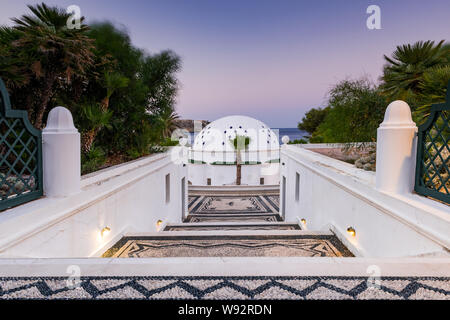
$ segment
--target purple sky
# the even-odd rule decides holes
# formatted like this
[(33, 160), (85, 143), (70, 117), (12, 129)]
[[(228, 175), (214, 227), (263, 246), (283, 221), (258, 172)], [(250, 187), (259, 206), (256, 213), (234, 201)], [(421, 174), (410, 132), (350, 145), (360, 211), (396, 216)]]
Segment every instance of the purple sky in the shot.
[[(119, 1), (113, 0), (45, 1), (63, 7), (73, 4), (77, 4), (88, 21), (108, 19), (127, 28), (135, 45), (153, 53), (168, 48), (173, 50), (183, 58), (183, 68), (179, 75), (182, 88), (177, 101), (177, 112), (184, 118), (213, 120), (224, 115), (243, 114), (257, 118), (273, 127), (294, 127), (309, 108), (323, 105), (326, 101), (326, 93), (337, 81), (350, 77), (355, 78), (366, 75), (376, 82), (381, 73), (383, 62), (383, 54), (391, 54), (397, 45), (422, 40), (450, 40), (450, 0), (336, 1), (312, 0), (308, 1), (224, 0), (162, 0), (158, 1), (138, 0)], [(9, 24), (9, 18), (19, 16), (28, 11), (25, 4), (41, 2), (30, 0), (0, 0), (0, 24)], [(366, 26), (366, 9), (371, 3), (381, 7), (381, 30), (369, 30)]]

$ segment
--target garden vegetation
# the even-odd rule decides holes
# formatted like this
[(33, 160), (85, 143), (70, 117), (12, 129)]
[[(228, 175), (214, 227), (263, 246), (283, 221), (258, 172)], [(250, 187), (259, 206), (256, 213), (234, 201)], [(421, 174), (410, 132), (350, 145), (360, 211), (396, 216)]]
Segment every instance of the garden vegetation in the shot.
[(379, 83), (375, 84), (366, 78), (358, 79), (346, 79), (333, 86), (329, 93), (328, 103), (325, 108), (313, 108), (307, 112), (298, 125), (298, 129), (307, 131), (309, 135), (309, 142), (320, 143), (376, 142), (376, 133), (378, 126), (382, 122), (387, 105), (394, 100), (405, 100), (412, 109), (414, 121), (420, 125), (426, 120), (432, 104), (445, 102), (445, 96), (447, 85), (450, 80), (450, 44), (445, 44), (443, 40), (436, 44), (432, 41), (420, 41), (415, 43), (398, 46), (390, 57), (384, 56), (386, 62)]
[(81, 133), (82, 157), (82, 172), (87, 173), (106, 166), (130, 160), (160, 150), (160, 146), (172, 144), (169, 138), (175, 126), (174, 122), (178, 117), (174, 109), (178, 86), (176, 75), (182, 65), (180, 59), (173, 51), (165, 51), (151, 54), (133, 46), (126, 31), (109, 22), (99, 22), (87, 25), (82, 18), (80, 28), (67, 28), (67, 21), (70, 16), (62, 8), (48, 6), (43, 3), (35, 6), (29, 6), (31, 13), (12, 19), (14, 24), (10, 27), (0, 27), (0, 76), (5, 83), (10, 95), (13, 108), (27, 110), (31, 122), (36, 128), (43, 129), (49, 111), (54, 107), (60, 105), (67, 107), (73, 114), (75, 125)]

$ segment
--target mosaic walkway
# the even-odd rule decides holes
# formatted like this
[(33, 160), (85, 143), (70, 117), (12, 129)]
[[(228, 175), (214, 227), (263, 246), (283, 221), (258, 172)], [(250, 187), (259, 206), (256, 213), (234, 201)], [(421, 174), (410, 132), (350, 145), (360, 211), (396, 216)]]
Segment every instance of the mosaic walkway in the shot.
[(239, 222), (259, 221), (272, 222), (281, 221), (279, 214), (279, 195), (265, 195), (261, 196), (255, 195), (219, 195), (215, 196), (199, 195), (189, 197), (189, 214), (185, 222), (217, 222), (232, 221)]
[(104, 254), (103, 257), (136, 258), (163, 257), (250, 257), (273, 256), (322, 257), (348, 257), (353, 256), (349, 250), (333, 235), (303, 235), (284, 236), (224, 236), (172, 237), (127, 237), (123, 238)]
[[(132, 258), (171, 257), (301, 257), (352, 257), (352, 253), (332, 234), (314, 234), (302, 232), (298, 224), (282, 222), (282, 218), (279, 214), (279, 196), (276, 190), (270, 193), (261, 195), (236, 192), (232, 194), (204, 194), (200, 193), (190, 194), (188, 203), (189, 213), (183, 224), (167, 225), (163, 231), (156, 235), (144, 235), (124, 237), (103, 254), (103, 257)], [(282, 232), (282, 234), (266, 233), (265, 230)], [(252, 235), (246, 231), (262, 231)], [(229, 233), (236, 230), (241, 232), (237, 234)]]
[(291, 223), (277, 222), (264, 224), (260, 223), (248, 223), (244, 225), (243, 224), (235, 225), (217, 223), (213, 225), (207, 224), (192, 223), (188, 223), (173, 225), (167, 225), (163, 231), (221, 231), (246, 230), (301, 230), (298, 224)]
[(165, 299), (201, 299), (205, 300), (220, 299), (244, 300), (253, 299), (313, 300), (317, 299), (340, 300), (390, 299), (411, 300), (417, 299), (424, 300), (450, 300), (450, 278), (418, 277), (383, 277), (379, 283), (368, 282), (368, 278), (362, 277), (82, 277), (75, 288), (68, 287), (67, 277), (34, 277), (32, 278), (0, 278), (0, 299), (150, 299), (154, 300)]

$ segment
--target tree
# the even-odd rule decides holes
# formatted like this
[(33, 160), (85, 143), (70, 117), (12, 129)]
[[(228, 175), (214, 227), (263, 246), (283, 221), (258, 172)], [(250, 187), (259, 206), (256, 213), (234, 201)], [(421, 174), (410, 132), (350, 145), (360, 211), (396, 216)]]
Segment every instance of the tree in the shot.
[(161, 126), (162, 132), (162, 137), (165, 139), (169, 138), (174, 130), (178, 128), (176, 121), (179, 117), (179, 116), (173, 109), (169, 108), (165, 108), (163, 111), (158, 114), (158, 119)]
[(417, 102), (415, 98), (421, 91), (420, 85), (423, 80), (424, 73), (433, 68), (443, 64), (448, 63), (449, 55), (449, 51), (443, 45), (445, 40), (441, 40), (436, 46), (433, 41), (420, 41), (413, 44), (409, 44), (398, 46), (390, 58), (385, 55), (384, 57), (387, 63), (384, 67), (382, 79), (383, 83), (381, 89), (391, 100), (398, 99), (408, 101), (415, 108)]
[(413, 113), (414, 119), (418, 124), (422, 124), (426, 119), (430, 113), (430, 109), (432, 104), (441, 103), (445, 102), (447, 91), (447, 86), (450, 81), (450, 64), (442, 66), (436, 67), (429, 70), (424, 73), (422, 83), (421, 81), (420, 87), (421, 91), (419, 95), (419, 106), (415, 112)]
[(108, 110), (109, 106), (109, 102), (112, 95), (117, 89), (127, 87), (129, 79), (120, 75), (119, 73), (115, 72), (113, 73), (106, 73), (103, 78), (102, 85), (106, 90), (106, 95), (101, 102), (100, 106), (92, 105), (85, 106), (82, 110), (90, 126), (90, 128), (83, 132), (81, 139), (82, 151), (86, 153), (90, 152), (93, 143), (99, 131), (104, 127), (112, 127), (108, 124), (113, 113)]
[(307, 132), (311, 135), (312, 135), (323, 121), (325, 118), (329, 110), (329, 108), (311, 108), (305, 115), (302, 119), (300, 123), (298, 123), (298, 128)]
[[(56, 94), (60, 87), (76, 78), (86, 78), (90, 67), (93, 65), (93, 44), (86, 34), (88, 27), (83, 23), (79, 29), (68, 29), (66, 23), (70, 15), (56, 7), (49, 7), (43, 3), (35, 6), (27, 6), (32, 11), (32, 15), (24, 15), (20, 18), (13, 18), (14, 25), (11, 31), (3, 28), (0, 37), (12, 37), (16, 39), (10, 45), (7, 52), (4, 48), (0, 51), (7, 56), (2, 59), (2, 64), (13, 61), (15, 57), (19, 57), (21, 62), (14, 64), (16, 69), (13, 74), (21, 74), (25, 81), (6, 75), (10, 80), (6, 83), (21, 83), (18, 90), (13, 90), (12, 99), (15, 106), (19, 108), (27, 109), (35, 127), (42, 128), (44, 115), (47, 111), (51, 100)], [(5, 69), (1, 66), (0, 71)]]
[(322, 142), (330, 143), (367, 142), (376, 140), (376, 134), (378, 126), (382, 122), (387, 104), (386, 98), (380, 94), (379, 89), (368, 80), (363, 78), (359, 80), (344, 80), (335, 85), (330, 92), (328, 104), (329, 110), (324, 120), (315, 133), (322, 138)]
[(241, 151), (247, 149), (249, 144), (250, 144), (250, 137), (246, 136), (237, 135), (234, 139), (230, 140), (236, 152), (236, 185), (241, 185), (241, 168), (242, 166), (241, 161), (242, 163), (241, 157), (242, 159)]
[(96, 170), (106, 162), (111, 164), (125, 161), (160, 150), (157, 146), (166, 142), (163, 138), (169, 136), (174, 127), (173, 122), (178, 116), (175, 111), (175, 104), (178, 85), (176, 74), (181, 68), (181, 59), (170, 50), (149, 54), (133, 45), (127, 32), (108, 22), (95, 23), (88, 26), (82, 24), (80, 29), (67, 29), (66, 22), (70, 16), (62, 9), (41, 4), (30, 8), (32, 15), (25, 15), (18, 19), (12, 19), (16, 24), (12, 27), (0, 27), (0, 75), (7, 85), (14, 108), (27, 109), (32, 122), (36, 127), (41, 128), (47, 112), (56, 105), (65, 105), (71, 110), (75, 125), (80, 131), (82, 138), (82, 173)]

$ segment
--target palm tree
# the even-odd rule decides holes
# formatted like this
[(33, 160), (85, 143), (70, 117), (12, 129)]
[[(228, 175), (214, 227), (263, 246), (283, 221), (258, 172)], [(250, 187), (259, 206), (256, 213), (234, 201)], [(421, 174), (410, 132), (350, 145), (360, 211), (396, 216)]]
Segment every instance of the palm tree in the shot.
[(247, 149), (249, 144), (250, 144), (250, 137), (246, 136), (237, 135), (234, 139), (230, 140), (233, 146), (236, 151), (236, 185), (241, 185), (241, 173), (242, 159), (241, 151)]
[(444, 39), (435, 46), (434, 41), (421, 41), (417, 42), (412, 45), (408, 44), (406, 45), (398, 46), (390, 58), (385, 55), (384, 57), (387, 63), (384, 67), (384, 73), (381, 78), (384, 82), (381, 87), (383, 92), (393, 99), (397, 99), (408, 100), (408, 97), (414, 96), (420, 92), (420, 84), (423, 79), (424, 73), (431, 68), (441, 65), (448, 59), (448, 50), (443, 50)]
[(109, 72), (104, 75), (103, 87), (106, 88), (107, 93), (106, 94), (105, 98), (102, 100), (101, 105), (102, 110), (105, 111), (108, 109), (109, 105), (109, 100), (113, 93), (118, 89), (127, 87), (129, 83), (129, 79), (116, 72)]
[(110, 127), (109, 122), (113, 112), (108, 111), (110, 98), (117, 89), (127, 87), (130, 80), (118, 73), (105, 73), (102, 86), (106, 89), (106, 95), (102, 100), (99, 106), (94, 104), (92, 104), (82, 107), (82, 113), (90, 128), (84, 132), (81, 137), (82, 151), (87, 154), (90, 151), (96, 136), (103, 127)]
[(110, 120), (112, 116), (112, 111), (104, 110), (101, 105), (95, 104), (89, 104), (81, 107), (81, 111), (84, 125), (90, 129), (83, 130), (81, 136), (81, 148), (83, 153), (87, 154), (91, 151), (94, 140), (100, 130), (105, 127), (110, 129)]
[(445, 102), (448, 89), (447, 89), (450, 82), (450, 62), (448, 65), (440, 66), (431, 69), (424, 73), (423, 80), (420, 86), (421, 91), (420, 98), (420, 102), (419, 106), (413, 114), (416, 122), (420, 124), (426, 120), (430, 113), (430, 109), (432, 104), (441, 103)]
[[(83, 23), (79, 29), (68, 29), (66, 22), (71, 15), (56, 7), (49, 7), (43, 3), (35, 6), (28, 5), (33, 14), (11, 19), (16, 24), (12, 28), (17, 39), (11, 43), (11, 49), (7, 57), (21, 57), (23, 64), (18, 72), (28, 76), (33, 80), (30, 88), (26, 88), (27, 95), (33, 95), (34, 106), (28, 106), (33, 114), (32, 121), (35, 127), (39, 128), (43, 127), (43, 117), (51, 100), (59, 86), (70, 82), (75, 77), (85, 77), (94, 61), (93, 46), (93, 40), (88, 38), (86, 32), (89, 28)], [(0, 36), (6, 35), (4, 29)]]
[(178, 126), (176, 122), (177, 119), (179, 119), (179, 115), (171, 108), (166, 108), (158, 115), (158, 119), (161, 126), (162, 133), (162, 137), (165, 139), (169, 138), (174, 130), (178, 128)]

